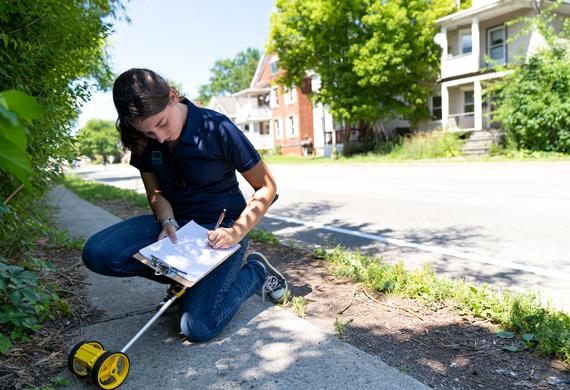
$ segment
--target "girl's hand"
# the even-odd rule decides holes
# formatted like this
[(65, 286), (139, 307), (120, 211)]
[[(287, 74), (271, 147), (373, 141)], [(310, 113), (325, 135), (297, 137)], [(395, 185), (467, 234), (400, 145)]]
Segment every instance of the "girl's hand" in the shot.
[(170, 237), (170, 238), (173, 243), (177, 243), (176, 231), (177, 229), (175, 225), (173, 224), (166, 224), (162, 229), (162, 230), (158, 236), (158, 240), (160, 240), (166, 237)]
[(235, 245), (240, 242), (241, 239), (233, 228), (219, 228), (213, 231), (208, 231), (208, 242), (211, 247), (215, 249), (225, 249)]

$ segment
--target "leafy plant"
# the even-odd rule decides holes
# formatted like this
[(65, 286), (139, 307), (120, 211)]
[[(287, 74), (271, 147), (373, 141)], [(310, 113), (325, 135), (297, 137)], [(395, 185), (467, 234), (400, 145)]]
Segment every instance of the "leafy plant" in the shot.
[(27, 153), (27, 138), (25, 128), (23, 127), (22, 120), (29, 124), (34, 119), (39, 118), (43, 112), (42, 108), (35, 99), (21, 92), (14, 90), (0, 92), (0, 170), (13, 174), (29, 188), (31, 185), (29, 179), (33, 172)]
[(344, 336), (348, 327), (353, 321), (353, 318), (343, 322), (337, 318), (336, 318), (334, 323), (334, 327), (337, 334), (338, 338), (342, 339)]
[(304, 297), (300, 296), (294, 296), (291, 301), (292, 311), (298, 315), (299, 317), (304, 318), (306, 313), (307, 302), (306, 301)]
[(39, 285), (39, 279), (37, 274), (22, 267), (6, 264), (5, 259), (0, 257), (0, 305), (1, 309), (0, 316), (0, 353), (7, 353), (13, 340), (25, 339), (27, 335), (38, 330), (42, 321), (55, 318), (50, 306), (60, 302), (60, 298), (55, 294), (48, 291)]
[(279, 244), (280, 242), (272, 233), (264, 230), (258, 229), (253, 229), (253, 230), (249, 232), (249, 237), (253, 240), (260, 242), (262, 242), (274, 244)]

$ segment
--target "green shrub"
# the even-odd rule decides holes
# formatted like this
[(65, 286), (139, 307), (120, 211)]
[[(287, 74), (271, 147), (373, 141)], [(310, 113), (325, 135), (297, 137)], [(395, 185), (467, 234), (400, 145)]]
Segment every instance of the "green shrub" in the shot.
[(516, 68), (513, 73), (505, 77), (490, 87), (488, 91), (496, 98), (497, 106), (494, 116), (494, 120), (499, 120), (506, 136), (507, 146), (517, 149), (525, 149), (531, 151), (540, 151), (570, 153), (570, 54), (564, 46), (554, 46), (548, 49), (543, 50), (532, 56), (527, 63)]
[(440, 131), (435, 131), (424, 133), (416, 133), (410, 136), (402, 138), (404, 139), (392, 149), (389, 155), (394, 158), (405, 159), (416, 159), (443, 158), (455, 157), (461, 155), (461, 148), (465, 142), (460, 137), (460, 133)]

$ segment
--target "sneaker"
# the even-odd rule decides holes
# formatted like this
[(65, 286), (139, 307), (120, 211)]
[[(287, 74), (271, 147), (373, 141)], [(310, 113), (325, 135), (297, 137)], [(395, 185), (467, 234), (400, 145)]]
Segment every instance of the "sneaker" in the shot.
[(263, 299), (267, 294), (274, 303), (282, 303), (288, 290), (288, 286), (285, 278), (276, 268), (271, 265), (264, 255), (258, 252), (253, 252), (247, 256), (247, 262), (255, 261), (263, 265), (266, 271), (266, 276), (261, 292)]

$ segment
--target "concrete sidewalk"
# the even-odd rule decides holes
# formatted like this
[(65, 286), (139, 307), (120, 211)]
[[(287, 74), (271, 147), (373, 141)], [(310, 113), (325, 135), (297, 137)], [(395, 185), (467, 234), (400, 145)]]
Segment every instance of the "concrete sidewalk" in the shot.
[[(255, 296), (246, 302), (220, 336), (207, 343), (190, 343), (180, 334), (177, 314), (164, 314), (128, 351), (131, 366), (129, 376), (121, 388), (130, 389), (254, 389), (371, 389), (428, 389), (425, 385), (388, 366), (379, 359), (355, 348), (285, 310), (268, 303)], [(107, 314), (98, 322), (77, 330), (76, 340), (87, 339), (100, 341), (109, 350), (119, 351), (153, 315), (151, 311), (164, 296), (165, 287), (141, 278), (117, 278), (103, 277), (86, 270), (89, 296), (93, 305)], [(74, 194), (62, 187), (57, 187), (48, 194), (47, 202), (57, 209), (56, 217), (59, 228), (68, 231), (73, 238), (86, 238), (103, 228), (121, 220), (102, 209), (80, 199)], [(75, 380), (67, 370), (61, 375), (69, 379), (71, 389), (96, 388), (83, 379)]]

